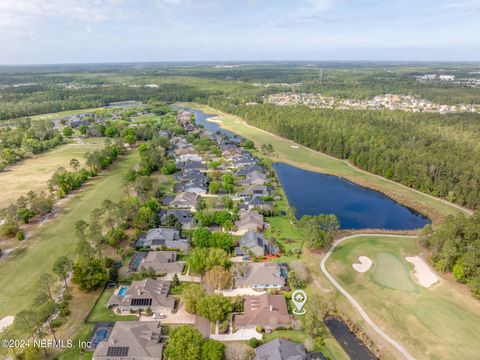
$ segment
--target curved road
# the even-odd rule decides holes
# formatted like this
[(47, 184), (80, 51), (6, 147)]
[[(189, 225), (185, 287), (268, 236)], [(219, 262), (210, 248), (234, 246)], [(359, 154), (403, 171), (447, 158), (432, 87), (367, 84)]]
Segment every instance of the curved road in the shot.
[(411, 238), (417, 238), (417, 236), (396, 235), (386, 234), (356, 234), (336, 240), (332, 245), (321, 261), (321, 270), (330, 281), (348, 300), (358, 311), (362, 317), (372, 329), (400, 352), (407, 360), (415, 360), (415, 358), (399, 343), (389, 336), (372, 321), (364, 310), (356, 300), (342, 287), (326, 269), (326, 262), (336, 247), (346, 240), (357, 237), (366, 236), (398, 237)]

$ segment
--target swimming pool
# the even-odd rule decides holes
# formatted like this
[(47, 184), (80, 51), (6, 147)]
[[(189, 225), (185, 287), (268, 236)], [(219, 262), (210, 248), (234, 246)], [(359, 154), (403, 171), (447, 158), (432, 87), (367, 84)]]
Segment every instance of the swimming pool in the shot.
[(118, 295), (123, 297), (123, 295), (124, 297), (128, 289), (128, 287), (124, 286), (120, 288), (118, 292)]
[(109, 334), (109, 329), (107, 328), (99, 328), (94, 335), (92, 340), (92, 344), (93, 348), (96, 348), (100, 342), (104, 341), (108, 338)]

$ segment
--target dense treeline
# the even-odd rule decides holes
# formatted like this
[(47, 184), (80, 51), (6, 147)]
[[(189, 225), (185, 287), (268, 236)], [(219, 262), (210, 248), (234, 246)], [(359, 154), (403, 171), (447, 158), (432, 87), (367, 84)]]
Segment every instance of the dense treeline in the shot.
[(461, 283), (465, 283), (469, 286), (476, 297), (480, 298), (480, 214), (478, 211), (474, 216), (467, 218), (462, 215), (455, 217), (451, 216), (447, 217), (446, 221), (438, 228), (433, 230), (431, 226), (427, 226), (423, 231), (422, 242), (431, 250), (432, 254), (431, 259), (437, 270), (444, 272), (452, 272), (456, 279)]
[[(396, 181), (413, 188), (473, 208), (480, 207), (480, 149), (475, 141), (480, 133), (480, 124), (476, 114), (459, 114), (440, 117), (435, 114), (424, 114), (397, 112), (363, 111), (353, 110), (339, 111), (328, 109), (311, 109), (305, 106), (283, 107), (266, 104), (254, 106), (233, 106), (226, 103), (215, 103), (210, 104), (240, 116), (253, 125), (287, 138), (309, 147), (342, 159), (347, 159), (360, 168)], [(459, 134), (463, 137), (457, 138)]]
[(0, 120), (8, 119), (26, 116), (76, 109), (99, 107), (104, 106), (111, 102), (135, 99), (140, 100), (159, 100), (167, 102), (184, 101), (192, 101), (205, 95), (205, 92), (200, 89), (183, 84), (162, 84), (157, 88), (118, 86), (107, 86), (77, 89), (68, 89), (57, 87), (44, 91), (29, 91), (33, 89), (28, 87), (22, 92), (12, 92), (8, 89), (0, 90), (0, 96), (3, 100), (0, 104)]
[(33, 122), (27, 119), (13, 121), (7, 127), (0, 127), (0, 171), (6, 167), (28, 157), (32, 154), (38, 154), (46, 151), (64, 143), (64, 139), (61, 133), (53, 128), (53, 123), (49, 121), (37, 121)]

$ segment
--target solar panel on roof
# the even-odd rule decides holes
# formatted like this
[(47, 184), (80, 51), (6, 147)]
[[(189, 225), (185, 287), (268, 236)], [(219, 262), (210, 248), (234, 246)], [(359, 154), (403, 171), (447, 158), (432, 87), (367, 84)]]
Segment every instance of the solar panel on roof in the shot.
[(152, 299), (150, 298), (146, 299), (140, 298), (133, 298), (131, 301), (131, 306), (150, 306), (152, 303)]
[(153, 239), (152, 241), (152, 245), (163, 245), (165, 244), (165, 240), (163, 239)]
[(107, 357), (123, 357), (128, 356), (129, 348), (130, 347), (108, 347), (107, 352)]

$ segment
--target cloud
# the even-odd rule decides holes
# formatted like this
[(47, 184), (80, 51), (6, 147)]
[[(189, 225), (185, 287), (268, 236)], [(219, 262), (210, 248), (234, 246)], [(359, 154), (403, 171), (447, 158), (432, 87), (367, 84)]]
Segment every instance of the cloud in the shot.
[(26, 26), (48, 18), (65, 19), (93, 22), (105, 21), (114, 18), (126, 17), (128, 13), (123, 5), (126, 3), (122, 0), (19, 0), (0, 0), (0, 27)]
[(321, 11), (326, 10), (330, 8), (334, 5), (334, 1), (332, 0), (308, 0), (306, 6), (312, 10), (317, 11)]

